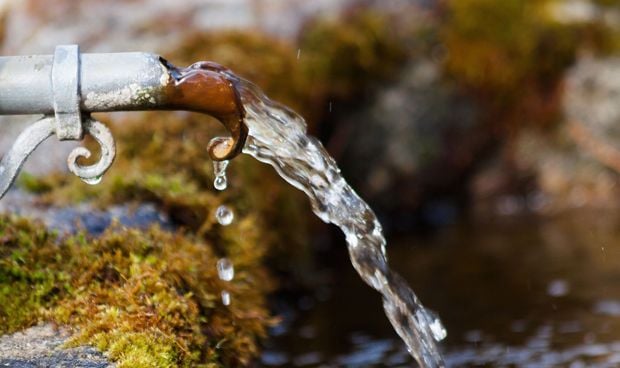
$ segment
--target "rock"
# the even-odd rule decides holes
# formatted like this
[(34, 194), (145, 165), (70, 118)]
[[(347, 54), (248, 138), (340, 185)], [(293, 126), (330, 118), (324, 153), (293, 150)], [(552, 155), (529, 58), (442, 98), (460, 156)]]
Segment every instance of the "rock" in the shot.
[(36, 219), (41, 221), (50, 229), (56, 230), (62, 233), (75, 233), (81, 229), (91, 235), (99, 235), (115, 222), (123, 226), (144, 229), (157, 223), (162, 229), (172, 230), (175, 226), (165, 213), (159, 211), (153, 203), (142, 203), (138, 205), (132, 205), (126, 204), (109, 206), (104, 210), (94, 208), (91, 204), (85, 203), (64, 207), (44, 206), (37, 204), (35, 196), (18, 189), (12, 189), (7, 192), (0, 202), (0, 213), (7, 213)]
[[(115, 221), (122, 225), (129, 227), (142, 228), (157, 224), (164, 229), (174, 229), (173, 225), (166, 215), (158, 211), (153, 204), (142, 204), (132, 207), (128, 205), (119, 205), (111, 206), (104, 210), (94, 209), (90, 204), (82, 204), (72, 207), (50, 207), (38, 205), (34, 196), (18, 189), (9, 190), (0, 203), (0, 213), (9, 213), (41, 220), (48, 228), (57, 230), (61, 233), (74, 233), (80, 230), (84, 230), (91, 235), (99, 235)], [(44, 324), (10, 335), (0, 336), (0, 367), (28, 368), (35, 367), (74, 367), (93, 368), (114, 367), (106, 359), (104, 355), (92, 347), (81, 347), (65, 349), (62, 345), (67, 341), (69, 334), (65, 331), (60, 331), (48, 324)]]
[(0, 367), (23, 368), (46, 367), (70, 367), (93, 368), (115, 367), (112, 363), (108, 362), (105, 356), (94, 348), (86, 346), (71, 348), (66, 348), (62, 345), (67, 342), (69, 334), (63, 331), (55, 329), (50, 323), (32, 327), (23, 331), (0, 337)]

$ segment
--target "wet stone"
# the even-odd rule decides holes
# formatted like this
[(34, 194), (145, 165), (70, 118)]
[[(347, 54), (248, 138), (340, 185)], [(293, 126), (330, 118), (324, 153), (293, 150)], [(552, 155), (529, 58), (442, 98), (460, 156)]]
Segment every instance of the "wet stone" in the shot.
[(38, 205), (34, 196), (19, 189), (12, 189), (7, 192), (0, 203), (0, 213), (8, 213), (35, 219), (42, 221), (49, 229), (56, 230), (62, 233), (75, 233), (81, 229), (92, 235), (99, 235), (116, 221), (120, 224), (127, 227), (145, 229), (155, 224), (166, 230), (174, 230), (174, 225), (167, 215), (159, 211), (154, 204), (144, 203), (137, 206), (125, 205), (114, 205), (102, 210), (96, 209), (90, 204), (80, 204), (75, 206), (59, 207), (46, 207)]
[(98, 352), (95, 348), (87, 346), (68, 348), (63, 347), (69, 337), (66, 332), (57, 330), (48, 324), (33, 327), (13, 334), (0, 337), (0, 367), (24, 368), (39, 367), (66, 367), (99, 368), (115, 367), (112, 363), (108, 362), (104, 354)]

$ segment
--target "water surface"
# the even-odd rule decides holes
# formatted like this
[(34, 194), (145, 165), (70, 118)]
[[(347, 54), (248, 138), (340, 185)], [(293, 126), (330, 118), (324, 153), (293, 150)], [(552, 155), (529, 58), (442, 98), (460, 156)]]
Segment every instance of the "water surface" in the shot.
[[(388, 255), (394, 268), (405, 277), (428, 306), (439, 312), (449, 334), (443, 345), (447, 367), (620, 367), (620, 213), (581, 210), (549, 218), (533, 216), (508, 217), (466, 222), (445, 228), (430, 236), (405, 236), (389, 239)], [(349, 268), (344, 254), (333, 251), (332, 263), (323, 269), (329, 279), (318, 293), (292, 303), (280, 301), (276, 304), (285, 317), (284, 325), (273, 331), (262, 359), (263, 366), (396, 367), (415, 365), (381, 314), (379, 302), (362, 286)]]

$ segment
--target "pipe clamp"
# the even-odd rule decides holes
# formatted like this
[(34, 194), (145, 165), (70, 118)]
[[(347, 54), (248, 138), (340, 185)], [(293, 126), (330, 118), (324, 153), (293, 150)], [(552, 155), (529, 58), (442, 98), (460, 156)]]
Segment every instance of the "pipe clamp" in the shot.
[(56, 127), (56, 135), (59, 140), (79, 140), (83, 138), (83, 131), (80, 107), (80, 57), (78, 45), (60, 45), (56, 47), (53, 59), (51, 75), (53, 103)]

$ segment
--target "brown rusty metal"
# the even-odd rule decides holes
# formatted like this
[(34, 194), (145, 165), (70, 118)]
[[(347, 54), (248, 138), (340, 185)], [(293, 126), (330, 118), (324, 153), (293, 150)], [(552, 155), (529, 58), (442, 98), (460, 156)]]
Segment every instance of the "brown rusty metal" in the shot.
[(244, 122), (245, 111), (236, 86), (236, 81), (227, 74), (228, 70), (220, 65), (212, 62), (198, 62), (186, 68), (177, 68), (166, 61), (162, 60), (169, 70), (172, 77), (164, 93), (165, 107), (171, 109), (187, 110), (207, 114), (212, 116), (220, 121), (230, 134), (230, 137), (216, 137), (210, 143), (208, 149), (211, 159), (219, 161), (232, 159), (242, 151), (248, 134), (248, 129)]

